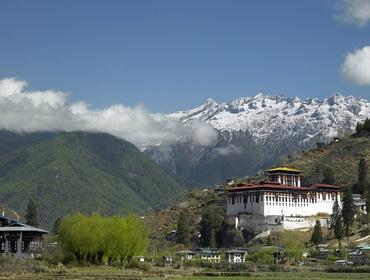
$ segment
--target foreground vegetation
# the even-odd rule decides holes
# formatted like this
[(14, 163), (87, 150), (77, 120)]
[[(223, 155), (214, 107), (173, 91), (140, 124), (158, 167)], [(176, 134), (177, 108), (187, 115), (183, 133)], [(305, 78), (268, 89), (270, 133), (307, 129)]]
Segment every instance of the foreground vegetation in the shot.
[(63, 250), (64, 256), (61, 260), (55, 260), (70, 264), (82, 264), (85, 262), (92, 264), (101, 264), (104, 262), (111, 264), (116, 261), (122, 265), (124, 261), (130, 262), (133, 257), (144, 253), (148, 242), (147, 233), (146, 228), (138, 218), (132, 215), (125, 217), (116, 216), (110, 217), (103, 217), (98, 214), (87, 216), (80, 213), (66, 216), (61, 222), (57, 236)]
[(237, 274), (217, 272), (213, 274), (205, 270), (183, 269), (179, 270), (172, 267), (165, 267), (167, 268), (153, 266), (150, 271), (144, 271), (136, 269), (124, 269), (116, 267), (102, 266), (73, 267), (53, 266), (41, 261), (24, 261), (8, 260), (0, 259), (1, 266), (0, 279), (73, 279), (77, 280), (88, 279), (148, 279), (199, 280), (224, 279), (236, 280), (247, 279), (260, 279), (274, 279), (278, 280), (289, 279), (336, 279), (340, 280), (345, 279), (369, 279), (370, 274), (358, 272), (346, 273), (327, 272), (317, 267), (298, 267), (293, 270), (287, 271), (261, 271), (257, 272), (249, 271)]

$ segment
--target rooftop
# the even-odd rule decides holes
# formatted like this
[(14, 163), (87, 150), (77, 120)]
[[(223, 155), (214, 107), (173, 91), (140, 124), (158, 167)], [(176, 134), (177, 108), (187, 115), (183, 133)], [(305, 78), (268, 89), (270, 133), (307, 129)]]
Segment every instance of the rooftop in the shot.
[(22, 223), (14, 219), (8, 217), (2, 216), (0, 216), (0, 232), (32, 232), (37, 233), (46, 234), (49, 232), (48, 231), (38, 228)]
[(247, 250), (245, 249), (232, 249), (230, 250), (226, 250), (225, 253), (230, 253), (228, 254), (233, 253), (243, 253), (241, 254), (247, 253)]
[(292, 168), (290, 168), (286, 166), (283, 166), (279, 167), (266, 170), (266, 172), (282, 172), (299, 173), (303, 173), (303, 171), (298, 169)]
[(254, 183), (240, 183), (236, 186), (227, 190), (230, 192), (235, 192), (248, 190), (252, 191), (253, 190), (263, 190), (290, 191), (308, 191), (319, 190), (332, 191), (336, 191), (341, 189), (341, 187), (333, 185), (325, 184), (313, 184), (301, 187), (289, 186), (280, 183), (274, 182), (270, 182), (262, 181), (264, 182)]

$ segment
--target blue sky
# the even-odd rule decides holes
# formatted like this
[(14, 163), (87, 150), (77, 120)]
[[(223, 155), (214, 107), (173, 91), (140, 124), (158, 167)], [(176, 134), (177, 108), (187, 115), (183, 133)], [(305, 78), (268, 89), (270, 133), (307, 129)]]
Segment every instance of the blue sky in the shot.
[(70, 92), (72, 101), (83, 100), (98, 109), (118, 103), (130, 106), (142, 104), (152, 112), (169, 112), (193, 107), (203, 103), (206, 98), (211, 97), (220, 102), (229, 101), (237, 97), (254, 95), (258, 92), (304, 97), (324, 97), (338, 91), (343, 93), (368, 98), (370, 91), (370, 85), (359, 86), (343, 79), (340, 68), (347, 54), (370, 44), (370, 25), (348, 24), (335, 19), (337, 2), (324, 0), (278, 1), (207, 1), (203, 0), (193, 1), (139, 1), (33, 1), (1, 0), (0, 5), (0, 78), (13, 77), (28, 81), (30, 89), (52, 89)]

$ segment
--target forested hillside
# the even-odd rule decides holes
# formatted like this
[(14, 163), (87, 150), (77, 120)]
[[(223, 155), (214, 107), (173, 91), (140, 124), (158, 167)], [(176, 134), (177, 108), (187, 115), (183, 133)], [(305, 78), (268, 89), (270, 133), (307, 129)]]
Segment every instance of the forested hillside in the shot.
[(102, 214), (126, 214), (130, 212), (142, 213), (154, 207), (165, 205), (166, 200), (184, 191), (182, 186), (130, 143), (107, 134), (78, 132), (18, 134), (6, 131), (0, 131), (0, 204), (24, 214), (28, 198), (32, 198), (38, 207), (42, 226), (50, 227), (56, 218), (60, 217), (70, 212), (80, 211), (86, 213), (96, 211)]
[(370, 133), (364, 132), (342, 138), (327, 145), (321, 145), (320, 146), (295, 156), (286, 162), (289, 165), (304, 170), (304, 179), (305, 183), (311, 183), (325, 180), (326, 173), (332, 173), (334, 183), (343, 186), (353, 186), (357, 184), (358, 180), (358, 172), (360, 160), (363, 159), (370, 165)]

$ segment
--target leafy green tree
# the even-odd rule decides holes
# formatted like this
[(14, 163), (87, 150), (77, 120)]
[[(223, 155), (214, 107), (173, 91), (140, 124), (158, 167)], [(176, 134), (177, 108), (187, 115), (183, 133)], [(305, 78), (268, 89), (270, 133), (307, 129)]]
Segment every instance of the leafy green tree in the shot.
[(38, 227), (39, 226), (38, 215), (37, 207), (32, 199), (29, 199), (28, 202), (25, 218), (26, 220), (26, 224), (30, 225), (34, 227)]
[(343, 222), (341, 213), (339, 205), (337, 198), (334, 203), (331, 218), (330, 229), (332, 230), (334, 235), (337, 240), (338, 238), (338, 244), (340, 248), (341, 246), (341, 242), (344, 236)]
[(184, 245), (184, 246), (188, 246), (190, 242), (190, 233), (189, 222), (189, 218), (186, 212), (185, 211), (181, 211), (178, 218), (177, 230), (176, 234), (176, 238), (177, 242)]
[(315, 224), (313, 232), (311, 238), (311, 242), (315, 244), (319, 244), (323, 241), (323, 237), (321, 229), (321, 224), (319, 220), (316, 220), (316, 224)]
[(60, 225), (58, 237), (62, 248), (66, 253), (74, 255), (78, 261), (87, 261), (91, 263), (101, 263), (104, 257), (111, 261), (115, 260), (122, 262), (122, 260), (131, 261), (133, 256), (138, 255), (143, 253), (148, 243), (147, 231), (144, 225), (137, 217), (133, 216), (121, 217), (117, 216), (111, 217), (103, 217), (98, 214), (93, 214), (89, 217), (78, 213), (73, 215), (68, 215), (64, 217)]
[(352, 192), (350, 187), (346, 187), (344, 190), (343, 197), (343, 204), (341, 214), (342, 214), (343, 224), (345, 232), (345, 234), (347, 238), (347, 246), (349, 246), (349, 236), (351, 227), (353, 224), (355, 212), (355, 209), (353, 201), (353, 197)]
[(367, 174), (368, 170), (366, 160), (363, 158), (361, 158), (359, 162), (358, 171), (358, 193), (360, 194), (364, 194), (368, 185), (367, 178)]
[(323, 172), (323, 180), (322, 182), (326, 184), (335, 184), (335, 175), (332, 169), (333, 168), (327, 167), (326, 167)]

